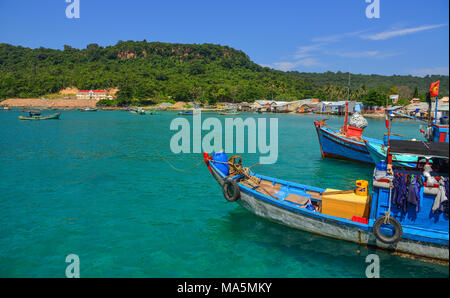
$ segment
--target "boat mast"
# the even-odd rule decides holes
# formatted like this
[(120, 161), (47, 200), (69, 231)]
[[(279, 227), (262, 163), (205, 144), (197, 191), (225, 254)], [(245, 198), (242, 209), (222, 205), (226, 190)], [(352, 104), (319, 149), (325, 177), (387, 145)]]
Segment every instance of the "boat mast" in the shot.
[(345, 114), (344, 131), (345, 135), (347, 135), (348, 123), (348, 105), (349, 101), (350, 85), (350, 71), (349, 69), (348, 74), (349, 74), (348, 81), (347, 99), (347, 100), (345, 104)]
[(432, 117), (431, 115), (432, 111), (432, 107), (431, 96), (430, 92), (427, 92), (426, 96), (426, 100), (428, 104), (428, 124), (426, 133), (426, 137), (428, 141), (431, 141), (431, 135), (432, 121)]

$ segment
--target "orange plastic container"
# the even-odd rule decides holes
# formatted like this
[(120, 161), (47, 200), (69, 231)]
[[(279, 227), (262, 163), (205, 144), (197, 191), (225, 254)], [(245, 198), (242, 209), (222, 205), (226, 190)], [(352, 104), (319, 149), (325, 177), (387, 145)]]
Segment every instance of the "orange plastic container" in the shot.
[(347, 129), (347, 133), (346, 136), (349, 137), (354, 137), (361, 138), (363, 130), (362, 128), (359, 128), (348, 125)]

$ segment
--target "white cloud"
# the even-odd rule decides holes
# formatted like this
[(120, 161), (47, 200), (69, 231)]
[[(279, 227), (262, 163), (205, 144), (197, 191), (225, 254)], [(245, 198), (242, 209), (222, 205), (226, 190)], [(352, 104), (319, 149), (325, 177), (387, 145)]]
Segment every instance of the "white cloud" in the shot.
[(273, 68), (284, 71), (288, 71), (296, 67), (298, 65), (294, 62), (277, 62), (273, 63)]
[(359, 52), (338, 52), (334, 54), (341, 57), (350, 58), (361, 58), (374, 57), (381, 53), (378, 51), (361, 51)]
[(296, 62), (297, 65), (300, 65), (306, 67), (319, 66), (324, 65), (316, 59), (312, 58), (305, 58), (307, 59), (303, 59)]
[(273, 63), (273, 68), (284, 71), (288, 71), (300, 66), (306, 67), (319, 66), (324, 65), (316, 59), (312, 58), (306, 58), (304, 59), (299, 60), (292, 62), (277, 62)]
[(439, 66), (437, 67), (427, 68), (419, 69), (415, 69), (411, 71), (411, 74), (415, 76), (418, 76), (423, 77), (427, 75), (449, 75), (449, 67), (447, 66)]
[[(389, 52), (377, 50), (345, 51), (337, 51), (329, 50), (329, 44), (338, 43), (345, 39), (356, 37), (373, 40), (382, 40), (404, 35), (411, 34), (440, 27), (447, 26), (447, 24), (438, 24), (436, 25), (422, 26), (418, 27), (401, 29), (393, 29), (377, 33), (362, 35), (364, 33), (368, 32), (368, 29), (327, 36), (312, 38), (312, 44), (308, 45), (299, 46), (294, 54), (290, 58), (291, 61), (276, 62), (270, 65), (264, 64), (263, 67), (270, 67), (284, 71), (288, 71), (300, 66), (302, 66), (306, 68), (316, 66), (323, 66), (325, 65), (316, 58), (324, 55), (341, 57), (341, 58), (364, 59), (382, 59), (400, 55), (400, 52)], [(438, 71), (438, 73), (445, 73), (442, 69), (434, 68), (436, 69), (416, 70), (417, 75), (432, 71)], [(446, 72), (448, 75), (448, 66)]]
[(429, 30), (441, 27), (446, 26), (446, 24), (439, 24), (437, 25), (432, 25), (409, 28), (397, 30), (390, 30), (375, 34), (371, 34), (366, 36), (361, 36), (361, 38), (375, 40), (383, 40), (399, 36), (408, 35), (406, 34), (411, 34), (427, 30)]
[(304, 46), (299, 46), (294, 56), (295, 59), (300, 59), (304, 58), (309, 57), (311, 56), (313, 51), (318, 50), (321, 46), (321, 44), (312, 44), (314, 45)]
[(379, 59), (386, 58), (399, 55), (402, 53), (398, 52), (384, 52), (377, 50), (373, 50), (371, 51), (351, 51), (347, 52), (341, 51), (330, 52), (330, 51), (326, 52), (326, 54), (346, 58), (354, 58), (356, 59), (361, 58), (359, 59), (370, 58)]
[(328, 43), (333, 42), (337, 42), (341, 40), (342, 39), (360, 35), (362, 33), (368, 31), (366, 30), (359, 30), (361, 31), (350, 32), (321, 37), (317, 37), (312, 39), (313, 42), (326, 42)]

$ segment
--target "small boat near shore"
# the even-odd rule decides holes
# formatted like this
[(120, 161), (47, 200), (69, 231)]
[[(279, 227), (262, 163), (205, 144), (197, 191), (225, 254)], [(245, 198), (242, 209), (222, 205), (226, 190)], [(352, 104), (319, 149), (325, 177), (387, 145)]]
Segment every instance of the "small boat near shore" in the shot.
[(239, 113), (235, 111), (232, 111), (228, 112), (218, 112), (219, 115), (231, 116), (235, 116), (239, 115)]
[(42, 116), (40, 111), (25, 111), (23, 112), (28, 112), (28, 116), (19, 116), (18, 118), (21, 120), (46, 120), (55, 119), (59, 119), (60, 115), (60, 113), (57, 113), (49, 115)]
[[(368, 182), (363, 180), (356, 181), (356, 189), (347, 191), (309, 186), (257, 174), (242, 166), (242, 159), (236, 155), (227, 160), (225, 153), (221, 152), (212, 155), (203, 152), (204, 160), (211, 174), (221, 187), (226, 200), (230, 202), (236, 202), (253, 214), (286, 226), (320, 235), (365, 245), (373, 246), (395, 252), (448, 262), (449, 258), (449, 233), (448, 202), (439, 201), (443, 191), (443, 187), (427, 184), (430, 180), (421, 174), (424, 169), (394, 169), (392, 173), (385, 169), (375, 168), (374, 173), (372, 196), (368, 194)], [(433, 163), (432, 178), (448, 184), (448, 149), (436, 148), (431, 143), (432, 149), (425, 158), (439, 160)], [(404, 194), (400, 194), (402, 180), (410, 189), (415, 189), (417, 182), (420, 191), (415, 201), (408, 201)], [(405, 150), (404, 143), (398, 143), (394, 140), (390, 143), (391, 151), (400, 154)], [(422, 156), (421, 149), (414, 141), (403, 141), (416, 155)], [(385, 168), (392, 169), (392, 163)]]
[(193, 111), (181, 111), (177, 113), (179, 114), (177, 115), (181, 115), (192, 116), (194, 114)]
[(95, 108), (86, 107), (81, 109), (80, 110), (80, 111), (85, 112), (95, 112), (98, 110)]

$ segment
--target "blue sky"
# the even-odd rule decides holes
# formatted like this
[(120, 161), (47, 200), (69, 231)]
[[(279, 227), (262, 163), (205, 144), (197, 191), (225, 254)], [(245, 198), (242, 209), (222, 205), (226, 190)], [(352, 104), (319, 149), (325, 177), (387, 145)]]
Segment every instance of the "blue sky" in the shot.
[(428, 74), (449, 74), (449, 0), (380, 0), (380, 19), (366, 17), (367, 0), (297, 0), (289, 1), (241, 0), (213, 1), (193, 0), (189, 1), (115, 0), (80, 0), (80, 19), (67, 19), (65, 12), (67, 5), (66, 0), (0, 0), (0, 42), (35, 48), (40, 46), (60, 49), (66, 44), (82, 49), (91, 42), (104, 46), (115, 44), (119, 40), (139, 40), (187, 43), (211, 43), (231, 46), (247, 53), (254, 62), (278, 69), (311, 72), (338, 71), (369, 74), (408, 74), (422, 76)]

